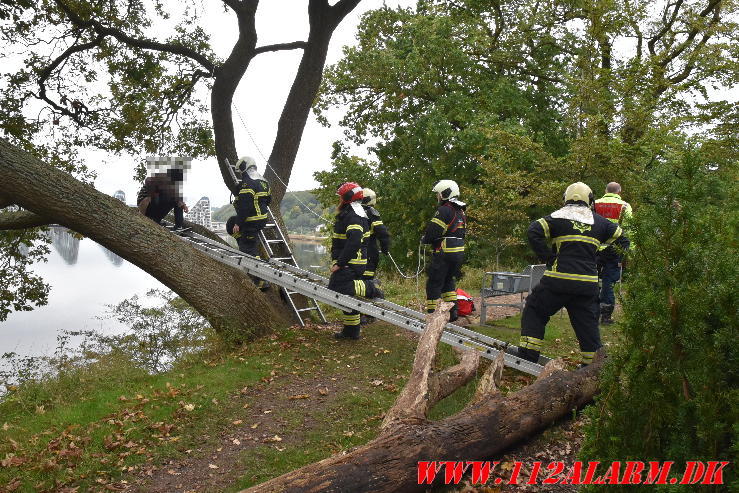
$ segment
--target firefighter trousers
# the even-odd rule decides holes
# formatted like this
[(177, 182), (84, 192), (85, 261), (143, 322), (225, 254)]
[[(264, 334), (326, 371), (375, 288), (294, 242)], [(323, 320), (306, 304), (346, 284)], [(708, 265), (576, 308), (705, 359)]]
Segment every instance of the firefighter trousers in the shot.
[[(258, 231), (242, 231), (240, 236), (237, 240), (240, 252), (259, 258), (261, 258), (259, 248)], [(249, 276), (259, 289), (265, 289), (269, 286), (264, 280), (254, 276)]]
[(461, 267), (464, 261), (464, 252), (459, 252), (447, 253), (441, 252), (437, 252), (433, 254), (431, 262), (427, 270), (428, 279), (426, 285), (426, 308), (428, 313), (434, 312), (437, 306), (437, 301), (440, 297), (444, 301), (456, 303), (457, 298), (455, 277), (459, 276), (461, 272)]
[[(376, 290), (372, 281), (363, 279), (362, 276), (365, 269), (365, 265), (357, 266), (346, 266), (332, 273), (329, 280), (328, 288), (339, 293), (352, 296), (360, 296), (368, 298), (374, 298), (376, 294)], [(344, 327), (343, 330), (344, 335), (348, 337), (357, 337), (360, 332), (360, 313), (355, 310), (350, 311), (343, 311), (342, 319)]]
[(545, 328), (551, 316), (562, 308), (566, 308), (571, 323), (579, 343), (583, 362), (590, 363), (596, 351), (602, 346), (598, 324), (599, 314), (598, 294), (596, 289), (586, 290), (582, 293), (575, 293), (557, 290), (544, 280), (535, 286), (531, 293), (527, 298), (521, 321), (521, 338), (519, 346), (523, 350), (522, 356), (535, 361), (539, 355), (545, 332)]

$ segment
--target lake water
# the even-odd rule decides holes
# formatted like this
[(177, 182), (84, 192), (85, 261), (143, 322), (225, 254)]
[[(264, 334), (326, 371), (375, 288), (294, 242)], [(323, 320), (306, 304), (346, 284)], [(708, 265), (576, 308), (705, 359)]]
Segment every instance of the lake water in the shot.
[[(78, 239), (68, 233), (66, 229), (54, 227), (49, 232), (52, 242), (48, 262), (37, 264), (32, 268), (51, 285), (48, 304), (28, 312), (12, 312), (5, 322), (0, 322), (0, 355), (5, 352), (15, 352), (21, 355), (51, 355), (56, 347), (56, 335), (62, 331), (96, 330), (108, 334), (124, 331), (125, 327), (115, 320), (104, 318), (107, 311), (106, 305), (115, 304), (134, 295), (143, 296), (150, 288), (166, 289), (161, 283), (142, 270), (89, 239)], [(316, 266), (313, 270), (325, 273), (328, 260), (325, 246), (299, 242), (294, 244), (295, 254), (298, 264), (305, 268)]]

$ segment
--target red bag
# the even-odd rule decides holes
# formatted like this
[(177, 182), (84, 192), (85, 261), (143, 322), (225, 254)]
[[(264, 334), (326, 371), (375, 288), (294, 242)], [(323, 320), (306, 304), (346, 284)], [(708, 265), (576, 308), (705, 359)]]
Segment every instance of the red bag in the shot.
[(457, 297), (457, 308), (459, 316), (467, 316), (476, 310), (474, 304), (473, 299), (468, 293), (461, 289), (456, 289)]

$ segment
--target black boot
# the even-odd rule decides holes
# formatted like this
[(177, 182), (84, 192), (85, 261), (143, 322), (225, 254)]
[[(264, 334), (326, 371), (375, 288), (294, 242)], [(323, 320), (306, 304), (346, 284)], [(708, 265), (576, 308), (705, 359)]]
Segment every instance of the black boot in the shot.
[(372, 280), (367, 282), (369, 283), (367, 284), (371, 283), (373, 289), (372, 290), (372, 294), (371, 299), (385, 299), (383, 291), (378, 287), (378, 281), (374, 280)]
[(457, 304), (455, 301), (454, 305), (450, 311), (449, 322), (453, 322), (457, 320), (459, 318), (458, 315), (458, 309)]
[(600, 304), (601, 318), (601, 325), (609, 325), (614, 323), (612, 316), (615, 307), (611, 304)]
[(347, 339), (354, 340), (358, 340), (361, 338), (359, 334), (347, 334), (344, 332), (337, 332), (333, 334), (335, 338), (340, 340)]
[(539, 359), (540, 352), (531, 349), (523, 348), (511, 348), (506, 348), (506, 353), (513, 355), (525, 360), (532, 362), (537, 363)]

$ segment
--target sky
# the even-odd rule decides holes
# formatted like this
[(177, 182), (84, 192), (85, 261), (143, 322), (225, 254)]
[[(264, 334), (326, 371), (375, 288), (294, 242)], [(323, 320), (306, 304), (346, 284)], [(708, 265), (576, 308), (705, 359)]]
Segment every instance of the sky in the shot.
[[(274, 141), (278, 119), (302, 55), (302, 49), (259, 55), (253, 60), (235, 95), (235, 107), (244, 119), (244, 126), (234, 110), (236, 145), (239, 156), (250, 155), (255, 158), (262, 172)], [(257, 14), (258, 46), (308, 39), (307, 0), (262, 0)], [(305, 129), (288, 189), (292, 191), (311, 189), (317, 185), (312, 175), (316, 171), (330, 168), (331, 143), (342, 138), (342, 129), (337, 126), (326, 128), (319, 124), (311, 112)], [(98, 174), (95, 185), (98, 190), (111, 195), (119, 189), (125, 191), (127, 203), (133, 203), (140, 185), (132, 179), (134, 163), (132, 158), (114, 156), (101, 152), (89, 152), (89, 164)], [(201, 196), (209, 196), (212, 207), (228, 204), (229, 194), (222, 181), (215, 158), (207, 160), (195, 160), (184, 187), (185, 200), (191, 207)], [(341, 59), (342, 46), (355, 44), (355, 35), (362, 13), (380, 7), (415, 6), (415, 0), (362, 0), (337, 28), (331, 40), (327, 57), (327, 66)], [(229, 13), (209, 11), (209, 16), (203, 27), (212, 37), (212, 44), (217, 54), (225, 57), (232, 47), (237, 34), (234, 16)], [(177, 4), (173, 0), (164, 3)]]

